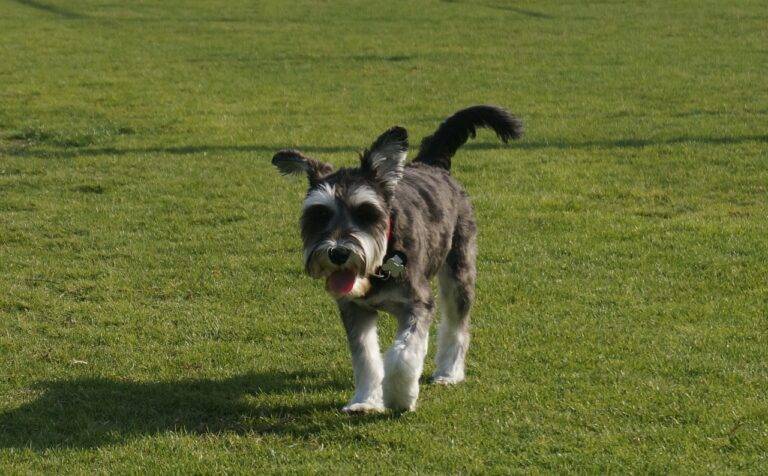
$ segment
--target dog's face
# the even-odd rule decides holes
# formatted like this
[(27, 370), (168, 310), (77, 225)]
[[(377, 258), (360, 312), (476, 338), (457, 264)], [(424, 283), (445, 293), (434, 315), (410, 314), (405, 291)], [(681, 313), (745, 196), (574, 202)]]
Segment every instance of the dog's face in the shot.
[(325, 279), (328, 292), (336, 298), (363, 296), (369, 287), (368, 279), (382, 263), (386, 252), (390, 222), (390, 205), (398, 182), (402, 176), (408, 146), (407, 133), (404, 128), (394, 127), (380, 136), (360, 158), (360, 167), (351, 169), (344, 168), (334, 172), (330, 165), (308, 157), (295, 150), (278, 151), (272, 161), (283, 174), (307, 174), (310, 186), (303, 204), (300, 226), (304, 249), (304, 267), (308, 275), (317, 279)]

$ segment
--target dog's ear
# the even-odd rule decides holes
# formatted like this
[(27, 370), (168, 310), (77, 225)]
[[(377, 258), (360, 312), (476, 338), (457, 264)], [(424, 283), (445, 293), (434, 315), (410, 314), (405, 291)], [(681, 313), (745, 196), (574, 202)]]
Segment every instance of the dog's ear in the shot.
[(291, 149), (285, 149), (277, 152), (272, 159), (272, 164), (276, 166), (282, 175), (296, 175), (305, 173), (309, 180), (310, 184), (316, 183), (326, 176), (332, 173), (333, 167), (329, 164), (304, 155), (299, 151)]
[(364, 153), (361, 157), (361, 166), (362, 170), (369, 173), (372, 178), (378, 182), (387, 193), (392, 194), (397, 184), (402, 177), (408, 148), (408, 135), (406, 129), (396, 125), (380, 135)]

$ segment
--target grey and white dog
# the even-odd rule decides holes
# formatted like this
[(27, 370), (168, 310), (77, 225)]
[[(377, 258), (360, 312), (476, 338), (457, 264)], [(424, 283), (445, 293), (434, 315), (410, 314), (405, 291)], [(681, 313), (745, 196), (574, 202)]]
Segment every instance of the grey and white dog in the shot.
[[(465, 358), (469, 343), (469, 315), (474, 296), (476, 273), (476, 225), (470, 200), (458, 182), (450, 175), (451, 157), (481, 127), (492, 128), (503, 142), (522, 136), (522, 122), (500, 107), (480, 105), (461, 110), (443, 122), (433, 134), (423, 139), (418, 154), (411, 163), (406, 164), (408, 141), (406, 129), (396, 126), (386, 131), (360, 156), (360, 167), (334, 170), (331, 165), (309, 157), (296, 150), (281, 150), (271, 161), (284, 174), (304, 174), (310, 179), (300, 222), (304, 251), (304, 266), (309, 277), (326, 280), (326, 289), (337, 302), (352, 356), (355, 392), (343, 412), (378, 412), (388, 408), (400, 411), (415, 409), (427, 346), (429, 328), (435, 308), (430, 282), (433, 277), (438, 276), (440, 304), (443, 316), (439, 328), (434, 383), (455, 384), (465, 379)], [(382, 359), (379, 348), (376, 325), (379, 310), (396, 316), (398, 327), (395, 343)]]

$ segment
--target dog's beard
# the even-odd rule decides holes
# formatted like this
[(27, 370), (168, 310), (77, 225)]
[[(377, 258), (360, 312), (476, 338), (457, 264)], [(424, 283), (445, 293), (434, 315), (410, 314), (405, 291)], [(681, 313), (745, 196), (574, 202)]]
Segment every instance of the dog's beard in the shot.
[[(326, 239), (306, 246), (304, 252), (306, 274), (315, 279), (329, 279), (333, 273), (340, 271), (352, 271), (355, 276), (355, 282), (351, 291), (343, 295), (338, 295), (331, 290), (327, 282), (326, 289), (336, 297), (359, 297), (365, 294), (370, 287), (369, 276), (373, 275), (382, 264), (386, 252), (387, 236), (375, 236), (360, 230), (356, 230), (337, 240)], [(329, 256), (329, 250), (335, 246), (344, 246), (352, 252), (346, 262), (341, 265), (337, 265), (331, 262)]]

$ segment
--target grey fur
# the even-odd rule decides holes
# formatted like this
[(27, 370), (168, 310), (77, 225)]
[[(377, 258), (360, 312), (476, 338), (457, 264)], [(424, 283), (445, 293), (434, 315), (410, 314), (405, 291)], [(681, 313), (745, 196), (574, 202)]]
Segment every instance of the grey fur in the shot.
[[(295, 151), (281, 151), (273, 161), (283, 173), (305, 170), (310, 181), (307, 204), (301, 222), (308, 272), (315, 278), (328, 277), (342, 268), (356, 273), (355, 292), (335, 297), (342, 316), (354, 362), (356, 392), (346, 411), (379, 411), (383, 404), (395, 410), (413, 410), (418, 396), (418, 382), (426, 353), (428, 332), (436, 308), (429, 281), (438, 276), (443, 317), (440, 328), (435, 380), (441, 383), (456, 383), (464, 379), (464, 359), (469, 341), (469, 314), (474, 298), (477, 229), (469, 196), (450, 174), (450, 158), (478, 127), (491, 127), (503, 139), (520, 137), (522, 123), (502, 109), (494, 106), (476, 106), (455, 113), (424, 143), (415, 163), (403, 164), (408, 145), (406, 129), (395, 127), (382, 134), (362, 156), (360, 168), (343, 168), (333, 173), (329, 165), (304, 156)], [(377, 346), (370, 342), (377, 311), (389, 312), (399, 320), (395, 344), (386, 354), (382, 380)], [(388, 256), (394, 253), (404, 255), (406, 262), (406, 274), (398, 279), (379, 275), (376, 271), (385, 259), (383, 245)], [(334, 264), (326, 257), (327, 249), (347, 246), (354, 259), (342, 264)], [(355, 192), (367, 198), (368, 209), (352, 205)], [(326, 201), (317, 206), (317, 195)], [(331, 191), (334, 197), (321, 195)]]

